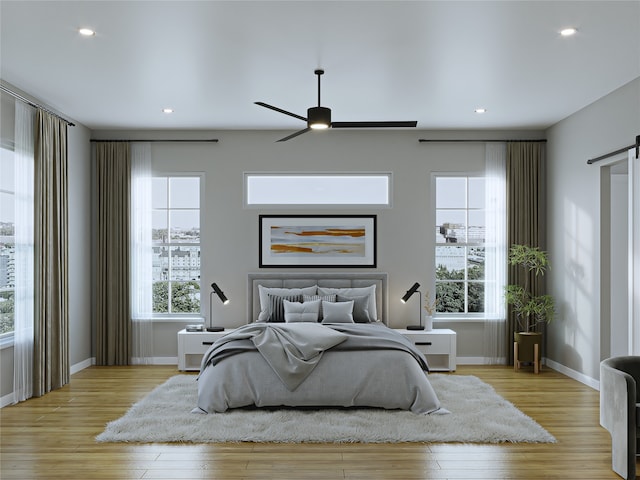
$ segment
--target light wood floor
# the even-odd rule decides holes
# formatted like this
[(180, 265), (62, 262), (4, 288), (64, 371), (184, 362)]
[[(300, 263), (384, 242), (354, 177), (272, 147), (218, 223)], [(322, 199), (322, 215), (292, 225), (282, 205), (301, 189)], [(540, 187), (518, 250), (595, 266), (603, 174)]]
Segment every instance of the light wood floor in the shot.
[(599, 392), (546, 368), (537, 376), (524, 369), (518, 372), (506, 367), (458, 367), (457, 375), (475, 375), (494, 386), (497, 391), (538, 422), (557, 438), (557, 444), (324, 444), (98, 444), (94, 440), (106, 423), (119, 417), (134, 403), (155, 387), (177, 372), (175, 367), (138, 366), (134, 367), (91, 367), (73, 375), (70, 384), (46, 396), (1, 409), (1, 479), (206, 479), (385, 479), (519, 479), (618, 479), (611, 469), (610, 436), (599, 424)]

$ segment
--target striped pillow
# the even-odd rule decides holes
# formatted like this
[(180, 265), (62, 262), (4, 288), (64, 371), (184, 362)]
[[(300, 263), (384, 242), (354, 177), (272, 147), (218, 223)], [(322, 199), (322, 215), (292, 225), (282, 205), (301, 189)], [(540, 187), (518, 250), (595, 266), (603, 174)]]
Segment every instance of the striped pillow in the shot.
[(269, 294), (269, 310), (270, 314), (268, 322), (285, 322), (284, 300), (292, 302), (300, 302), (302, 299), (302, 295), (296, 294), (292, 295), (288, 295), (282, 296)]

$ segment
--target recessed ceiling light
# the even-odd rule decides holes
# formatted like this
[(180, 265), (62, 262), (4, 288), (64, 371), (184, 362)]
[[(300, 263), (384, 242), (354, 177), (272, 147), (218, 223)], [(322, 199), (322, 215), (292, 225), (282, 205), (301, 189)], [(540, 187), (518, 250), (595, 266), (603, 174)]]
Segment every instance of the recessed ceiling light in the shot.
[(175, 111), (171, 108), (163, 108), (163, 113), (168, 114), (170, 114), (174, 112)]
[(571, 36), (577, 33), (577, 29), (573, 27), (567, 27), (569, 28), (565, 28), (560, 31), (560, 35), (566, 37)]
[(89, 28), (80, 28), (78, 31), (81, 35), (89, 37), (89, 36), (93, 36), (95, 35), (95, 31)]
[(482, 114), (486, 113), (487, 110), (484, 108), (477, 108), (473, 111), (478, 114)]

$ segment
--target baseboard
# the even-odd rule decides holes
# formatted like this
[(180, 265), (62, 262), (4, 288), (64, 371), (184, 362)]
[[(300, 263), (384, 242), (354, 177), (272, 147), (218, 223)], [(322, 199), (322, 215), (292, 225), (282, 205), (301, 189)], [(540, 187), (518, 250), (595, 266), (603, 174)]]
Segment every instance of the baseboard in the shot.
[[(599, 391), (599, 381), (551, 360), (547, 358), (543, 358), (543, 364), (548, 367), (594, 389)], [(132, 365), (177, 365), (177, 357), (153, 357), (147, 361), (143, 361), (139, 358), (134, 357), (132, 360)], [(456, 360), (457, 365), (490, 365), (489, 361), (484, 357), (457, 357)], [(76, 373), (95, 364), (95, 358), (89, 358), (72, 366), (70, 372), (72, 374)], [(13, 394), (11, 393), (0, 397), (0, 408), (10, 404), (13, 400)], [(506, 358), (504, 360), (501, 364), (506, 364)]]
[(556, 362), (545, 358), (545, 364), (554, 370), (590, 387), (598, 391), (599, 391), (599, 381)]
[[(485, 357), (457, 357), (456, 360), (457, 365), (493, 365), (490, 360)], [(506, 358), (501, 358), (495, 365), (506, 365)]]
[(75, 364), (70, 367), (70, 374), (72, 375), (91, 366), (95, 364), (95, 358), (92, 357), (84, 360), (81, 362)]
[(13, 392), (8, 394), (1, 397), (0, 398), (0, 408), (4, 408), (4, 407), (12, 404), (14, 399), (14, 397)]
[[(177, 357), (152, 357), (146, 361), (144, 361), (139, 357), (134, 357), (130, 360), (132, 365), (142, 365), (146, 364), (153, 365), (177, 365)], [(70, 373), (73, 374), (91, 366), (96, 365), (96, 361), (95, 356), (73, 365), (70, 370)]]
[[(594, 389), (599, 391), (599, 381), (565, 366), (561, 364), (543, 357), (542, 361), (543, 365), (567, 376)], [(489, 361), (484, 357), (457, 357), (457, 365), (490, 365)], [(506, 365), (506, 359), (503, 359), (502, 365)]]
[(142, 360), (140, 357), (132, 357), (132, 365), (146, 365), (144, 364), (153, 365), (177, 365), (178, 361), (177, 357), (152, 357), (149, 359)]

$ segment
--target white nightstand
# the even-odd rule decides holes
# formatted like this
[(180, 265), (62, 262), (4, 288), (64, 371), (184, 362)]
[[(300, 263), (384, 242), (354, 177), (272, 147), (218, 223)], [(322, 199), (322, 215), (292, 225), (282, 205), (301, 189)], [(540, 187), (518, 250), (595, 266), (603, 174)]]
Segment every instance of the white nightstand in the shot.
[(221, 337), (235, 330), (234, 328), (227, 328), (223, 331), (217, 332), (188, 332), (184, 329), (178, 332), (177, 336), (178, 342), (178, 369), (182, 371), (194, 370), (199, 371), (203, 355), (214, 342)]
[(449, 329), (417, 330), (393, 329), (415, 344), (418, 349), (425, 354), (431, 371), (456, 371), (456, 332)]

